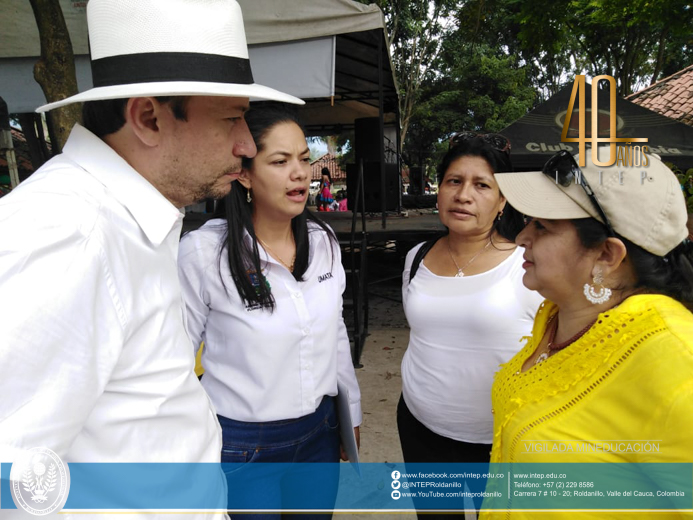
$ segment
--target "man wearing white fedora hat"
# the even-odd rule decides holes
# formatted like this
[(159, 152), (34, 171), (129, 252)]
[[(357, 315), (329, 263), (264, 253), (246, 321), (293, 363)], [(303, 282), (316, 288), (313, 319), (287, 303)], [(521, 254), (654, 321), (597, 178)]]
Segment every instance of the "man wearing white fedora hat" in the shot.
[(66, 462), (219, 462), (222, 438), (215, 412), (193, 372), (194, 358), (186, 330), (176, 260), (183, 215), (179, 208), (207, 197), (223, 197), (240, 171), (242, 157), (254, 157), (256, 149), (243, 117), (251, 98), (297, 103), (301, 100), (253, 82), (240, 7), (235, 0), (90, 0), (87, 9), (94, 89), (39, 108), (39, 113), (69, 103), (84, 102), (84, 126), (75, 126), (62, 152), (0, 201), (0, 441), (0, 462), (9, 462), (33, 447), (47, 447)]

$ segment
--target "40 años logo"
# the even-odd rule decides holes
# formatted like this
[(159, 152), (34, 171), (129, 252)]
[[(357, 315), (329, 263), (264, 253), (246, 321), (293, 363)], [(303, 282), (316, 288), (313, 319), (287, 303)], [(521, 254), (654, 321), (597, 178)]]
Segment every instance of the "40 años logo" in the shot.
[[(648, 138), (617, 137), (616, 90), (616, 82), (613, 76), (603, 75), (594, 77), (591, 87), (591, 137), (587, 137), (585, 128), (586, 120), (586, 105), (585, 98), (586, 88), (584, 75), (576, 75), (561, 135), (561, 142), (577, 142), (579, 149), (579, 166), (584, 167), (586, 163), (586, 142), (592, 142), (592, 161), (594, 165), (607, 167), (617, 163), (621, 165), (626, 165), (633, 162), (633, 158), (636, 152), (638, 156), (636, 160), (639, 164), (647, 151), (647, 147), (632, 147), (631, 143), (648, 142)], [(607, 137), (600, 137), (598, 101), (599, 81), (607, 81), (609, 85), (609, 128)], [(578, 116), (578, 137), (567, 137), (571, 126), (571, 119), (576, 101), (579, 103)], [(601, 161), (598, 155), (599, 144), (608, 143), (610, 151), (607, 161)], [(625, 143), (626, 149), (620, 147), (617, 153), (617, 143)]]
[(69, 470), (57, 454), (46, 448), (31, 448), (20, 460), (13, 463), (10, 476), (12, 497), (17, 506), (34, 515), (46, 515), (62, 507), (65, 503), (69, 492), (70, 482)]

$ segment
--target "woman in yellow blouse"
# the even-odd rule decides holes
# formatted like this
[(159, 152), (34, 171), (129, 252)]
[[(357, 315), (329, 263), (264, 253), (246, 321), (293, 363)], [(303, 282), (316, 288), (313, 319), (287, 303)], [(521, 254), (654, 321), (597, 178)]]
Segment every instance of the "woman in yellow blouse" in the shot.
[[(576, 462), (693, 462), (693, 315), (685, 308), (693, 303), (693, 250), (686, 227), (687, 211), (676, 176), (654, 155), (639, 167), (618, 166), (596, 167), (587, 151), (587, 166), (580, 169), (569, 152), (561, 152), (548, 161), (542, 172), (496, 174), (496, 180), (511, 205), (532, 219), (515, 241), (525, 248), (524, 284), (545, 297), (525, 347), (498, 372), (493, 387), (494, 436), (491, 462), (517, 463)], [(580, 512), (580, 518), (614, 518), (618, 512)], [(535, 512), (515, 512), (511, 518), (534, 518)], [(601, 162), (609, 158), (609, 147), (599, 149)], [(481, 518), (494, 518), (494, 512), (487, 508)], [(548, 518), (562, 513), (544, 513), (540, 518)], [(647, 449), (643, 442), (657, 441)]]

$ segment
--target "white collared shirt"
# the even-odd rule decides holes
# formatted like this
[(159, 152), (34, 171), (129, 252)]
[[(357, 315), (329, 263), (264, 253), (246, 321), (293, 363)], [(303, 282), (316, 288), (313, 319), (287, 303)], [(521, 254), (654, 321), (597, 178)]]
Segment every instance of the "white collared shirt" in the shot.
[(51, 160), (0, 202), (0, 461), (12, 460), (12, 453), (34, 447), (49, 447), (67, 462), (220, 462), (221, 432), (213, 407), (193, 371), (194, 359), (184, 322), (184, 310), (176, 263), (183, 214), (111, 148), (83, 127), (75, 126), (62, 154)]
[[(337, 378), (348, 388), (353, 426), (361, 423), (360, 393), (352, 362), (348, 337), (342, 316), (342, 296), (345, 286), (345, 277), (339, 249), (317, 225), (309, 223), (310, 262), (302, 282), (297, 282), (289, 271), (272, 257), (258, 244), (265, 275), (276, 303), (273, 313), (264, 309), (246, 307), (231, 278), (226, 247), (221, 241), (226, 231), (226, 221), (216, 218), (182, 238), (179, 255), (179, 269), (188, 312), (188, 328), (196, 351), (204, 340), (202, 363), (206, 371), (201, 381), (220, 415), (239, 421), (260, 422), (297, 418), (314, 412), (324, 395), (337, 395)], [(249, 245), (251, 237), (246, 233), (243, 240)]]

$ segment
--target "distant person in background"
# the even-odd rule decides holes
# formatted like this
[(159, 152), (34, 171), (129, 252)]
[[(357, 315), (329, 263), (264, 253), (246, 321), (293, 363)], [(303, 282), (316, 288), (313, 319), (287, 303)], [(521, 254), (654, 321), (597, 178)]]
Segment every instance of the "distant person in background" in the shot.
[[(523, 225), (522, 215), (508, 206), (494, 179), (494, 172), (511, 170), (509, 153), (510, 145), (506, 138), (496, 134), (465, 134), (455, 135), (438, 170), (438, 196), (439, 218), (447, 229), (447, 234), (414, 247), (407, 256), (403, 276), (403, 303), (406, 317), (411, 329), (409, 345), (402, 361), (402, 392), (397, 411), (398, 429), (405, 463), (483, 463), (489, 461), (493, 434), (493, 417), (491, 407), (491, 388), (495, 372), (521, 348), (520, 339), (530, 333), (535, 313), (542, 299), (539, 294), (524, 287), (522, 283), (523, 250), (512, 242)], [(475, 503), (478, 509), (482, 503), (479, 498)], [(464, 515), (441, 515), (456, 518)]]
[(345, 191), (341, 189), (337, 196), (338, 200), (338, 205), (339, 211), (346, 211), (348, 210), (347, 203), (347, 196)]
[(332, 182), (331, 175), (327, 167), (323, 167), (321, 171), (322, 178), (319, 190), (318, 201), (318, 211), (330, 211), (330, 205), (334, 200), (332, 196), (331, 189)]

